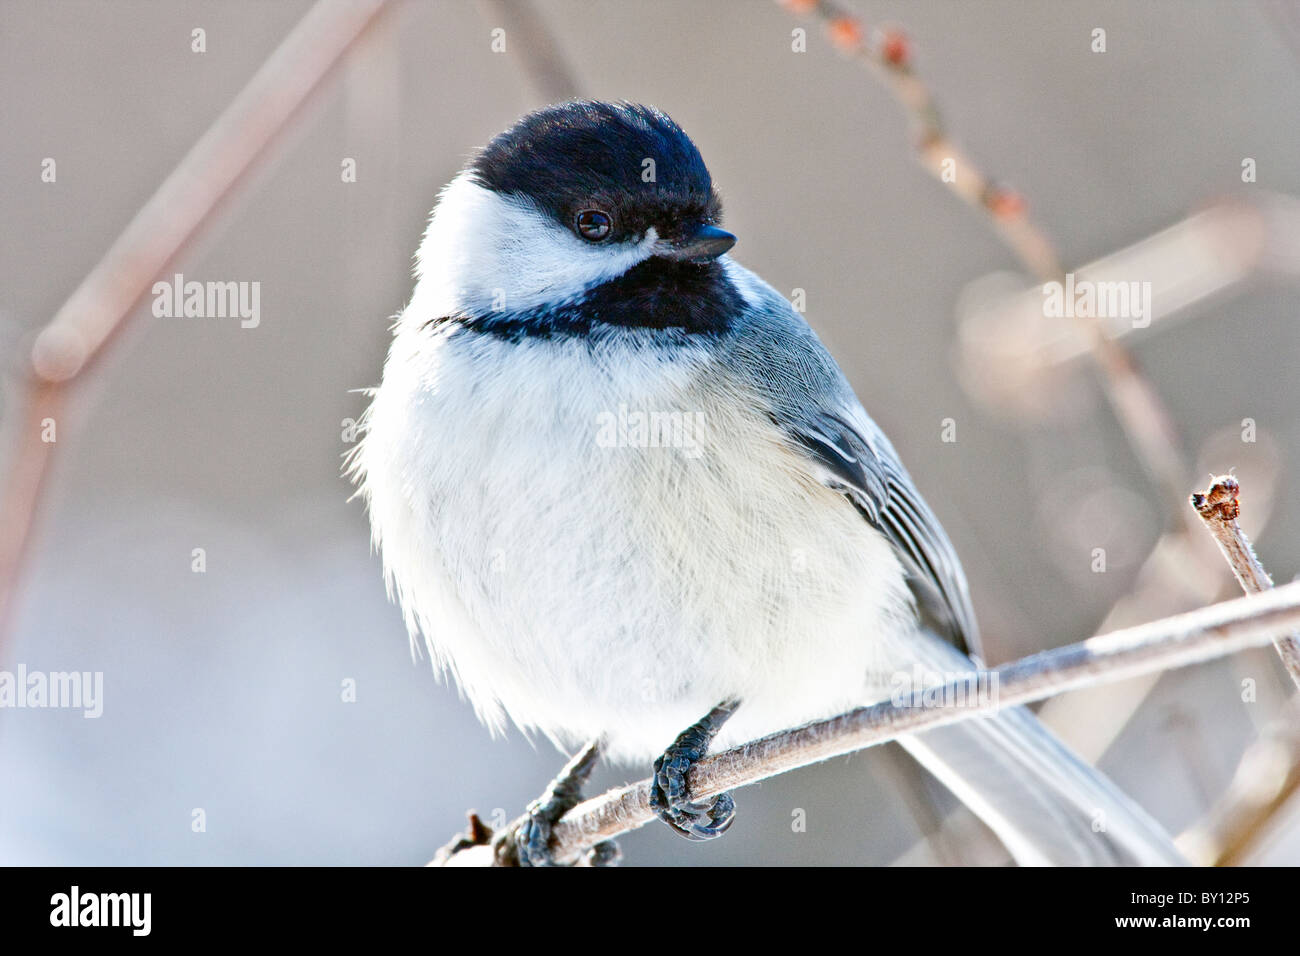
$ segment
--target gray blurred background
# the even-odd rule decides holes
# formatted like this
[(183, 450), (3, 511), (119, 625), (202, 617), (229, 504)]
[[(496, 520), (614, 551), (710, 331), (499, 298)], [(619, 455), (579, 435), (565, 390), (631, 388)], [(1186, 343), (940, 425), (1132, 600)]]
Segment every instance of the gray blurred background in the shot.
[[(365, 404), (352, 390), (378, 384), (391, 317), (409, 295), (411, 258), (437, 192), (476, 147), (541, 101), (515, 55), (490, 52), (491, 9), (468, 2), (410, 0), (385, 13), (163, 278), (261, 282), (261, 327), (241, 330), (237, 319), (153, 319), (147, 298), (60, 426), (57, 464), (0, 669), (104, 671), (104, 716), (53, 710), (0, 710), (0, 862), (12, 864), (421, 864), (462, 825), (467, 808), (514, 817), (563, 760), (547, 742), (490, 738), (458, 695), (412, 658), (397, 610), (387, 603), (362, 510), (339, 473), (347, 426)], [(915, 163), (907, 124), (886, 89), (831, 49), (816, 25), (765, 1), (546, 0), (537, 5), (588, 96), (649, 102), (669, 111), (698, 142), (722, 191), (737, 258), (784, 292), (806, 289), (809, 319), (839, 359), (867, 408), (889, 433), (964, 557), (993, 663), (1089, 636), (1124, 593), (1162, 527), (1162, 506), (1087, 367), (1068, 379), (1069, 407), (1031, 422), (973, 404), (952, 365), (957, 305), (969, 283), (1017, 263), (981, 220)], [(1300, 86), (1293, 5), (1203, 2), (857, 2), (862, 17), (904, 25), (957, 141), (971, 157), (1021, 190), (1071, 266), (1155, 233), (1212, 199), (1263, 190), (1300, 195)], [(0, 1), (0, 355), (12, 378), (31, 341), (165, 177), (309, 7), (308, 2), (88, 2)], [(1279, 581), (1300, 570), (1297, 287), (1272, 279), (1252, 283), (1133, 345), (1190, 450), (1227, 448), (1188, 471), (1187, 491), (1234, 465), (1248, 493), (1268, 480), (1270, 517), (1256, 544)], [(889, 747), (770, 780), (739, 793), (740, 818), (726, 840), (690, 846), (657, 825), (623, 838), (627, 863), (855, 863), (1000, 861), (1005, 855), (959, 813), (937, 838), (917, 844), (952, 808), (952, 801)], [(1194, 824), (1226, 788), (1242, 751), (1277, 710), (1287, 684), (1268, 652), (1162, 678), (1100, 764), (1176, 834)], [(1276, 821), (1252, 862), (1300, 863), (1300, 822), (1291, 811)], [(648, 767), (605, 767), (595, 786), (642, 778)], [(1258, 421), (1258, 445), (1229, 442), (1245, 416)], [(1259, 183), (1240, 182), (1244, 156), (1257, 159)], [(1242, 677), (1258, 681), (1258, 702), (1241, 703)], [(1107, 29), (1107, 53), (1090, 52), (1092, 28)], [(1092, 547), (1109, 553), (1107, 573), (1091, 573)], [(57, 159), (57, 183), (40, 181), (42, 158)], [(808, 29), (807, 53), (790, 51), (794, 27)], [(341, 182), (340, 162), (356, 159), (358, 182)], [(207, 53), (190, 52), (193, 28), (206, 30)], [(191, 572), (192, 549), (206, 549), (207, 572)], [(957, 422), (957, 442), (940, 441), (942, 419)], [(794, 810), (806, 811), (807, 832), (792, 832)], [(194, 809), (205, 811), (206, 832), (192, 832)], [(11, 425), (12, 387), (0, 408)]]

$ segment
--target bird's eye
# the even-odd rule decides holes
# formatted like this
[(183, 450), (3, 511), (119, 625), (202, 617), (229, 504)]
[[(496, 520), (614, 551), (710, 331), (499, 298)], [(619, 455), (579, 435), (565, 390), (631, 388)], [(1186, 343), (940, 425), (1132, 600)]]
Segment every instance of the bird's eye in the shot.
[(575, 229), (581, 237), (590, 242), (599, 242), (608, 237), (612, 229), (612, 221), (610, 216), (598, 210), (590, 209), (579, 212), (575, 221)]

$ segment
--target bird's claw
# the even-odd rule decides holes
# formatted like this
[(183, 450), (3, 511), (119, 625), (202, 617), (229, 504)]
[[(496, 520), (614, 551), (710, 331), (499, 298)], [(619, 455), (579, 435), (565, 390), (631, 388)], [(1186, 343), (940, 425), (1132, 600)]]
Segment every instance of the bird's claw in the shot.
[(704, 841), (719, 837), (732, 825), (735, 813), (735, 801), (730, 793), (720, 794), (707, 801), (695, 801), (691, 797), (687, 776), (696, 763), (704, 757), (713, 738), (738, 705), (736, 701), (727, 701), (715, 708), (700, 721), (683, 732), (661, 757), (655, 761), (649, 802), (652, 810), (678, 834), (692, 841)]
[(572, 864), (562, 864), (556, 860), (551, 843), (553, 826), (581, 800), (581, 788), (592, 772), (599, 756), (599, 743), (593, 742), (570, 761), (542, 795), (528, 806), (523, 817), (501, 835), (497, 849), (498, 860), (507, 864), (528, 867), (539, 867), (568, 865), (591, 866), (614, 866), (622, 856), (616, 843), (608, 841), (597, 844), (586, 851), (580, 860)]

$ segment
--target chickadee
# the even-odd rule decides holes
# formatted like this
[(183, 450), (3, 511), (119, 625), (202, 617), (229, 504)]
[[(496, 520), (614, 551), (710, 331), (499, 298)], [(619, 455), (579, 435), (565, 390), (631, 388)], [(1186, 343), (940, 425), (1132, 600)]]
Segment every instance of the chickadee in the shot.
[[(494, 731), (511, 722), (566, 747), (593, 740), (614, 760), (655, 761), (652, 807), (673, 830), (694, 840), (716, 837), (732, 822), (733, 798), (692, 799), (685, 776), (711, 745), (731, 745), (887, 697), (899, 673), (969, 671), (979, 643), (966, 580), (950, 542), (888, 442), (806, 321), (772, 287), (728, 256), (737, 238), (720, 227), (720, 201), (698, 148), (668, 116), (644, 105), (572, 102), (535, 111), (492, 140), (442, 192), (418, 252), (414, 294), (395, 324), (395, 336), (353, 463), (391, 594), (399, 601), (414, 645), (420, 636)], [(901, 744), (990, 825), (1021, 863), (1169, 863), (1181, 860), (1162, 828), (1021, 708), (903, 738)], [(517, 843), (521, 863), (548, 863), (549, 827), (577, 798), (572, 780), (556, 790), (569, 798), (534, 807)]]

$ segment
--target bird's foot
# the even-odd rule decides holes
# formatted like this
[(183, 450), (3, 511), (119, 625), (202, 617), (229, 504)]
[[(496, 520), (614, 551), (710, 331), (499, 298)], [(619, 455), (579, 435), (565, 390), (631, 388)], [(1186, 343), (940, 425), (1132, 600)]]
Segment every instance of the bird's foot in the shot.
[(689, 772), (705, 755), (713, 738), (739, 705), (737, 700), (728, 700), (720, 704), (699, 721), (683, 732), (654, 764), (650, 806), (659, 817), (681, 836), (694, 841), (710, 840), (722, 835), (734, 820), (735, 803), (731, 793), (719, 794), (710, 800), (697, 802), (692, 799), (686, 779)]
[[(581, 801), (581, 787), (589, 777), (599, 757), (600, 748), (598, 740), (589, 744), (569, 762), (541, 796), (530, 804), (522, 818), (502, 833), (497, 842), (497, 860), (503, 864), (527, 867), (558, 866), (551, 844), (553, 826), (570, 810)], [(616, 843), (607, 840), (592, 847), (573, 865), (612, 866), (617, 864), (621, 855)]]

